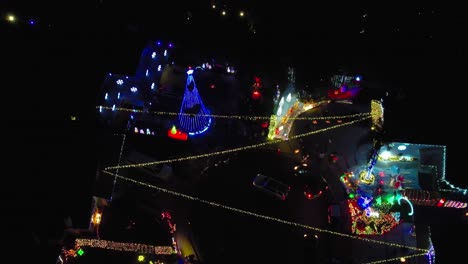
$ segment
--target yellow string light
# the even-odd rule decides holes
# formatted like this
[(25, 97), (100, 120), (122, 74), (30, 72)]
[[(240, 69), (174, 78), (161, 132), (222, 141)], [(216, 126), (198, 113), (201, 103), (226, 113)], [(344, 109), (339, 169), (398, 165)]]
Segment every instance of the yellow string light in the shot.
[[(97, 109), (119, 111), (127, 112), (146, 113), (150, 113), (156, 115), (169, 116), (173, 116), (186, 115), (191, 116), (194, 114), (180, 113), (173, 112), (151, 111), (146, 111), (137, 109), (123, 108), (115, 107), (115, 108), (103, 106), (96, 106)], [(222, 119), (228, 119), (249, 120), (270, 120), (271, 116), (247, 116), (227, 115), (205, 114), (197, 114), (197, 116), (204, 116)], [(338, 119), (342, 119), (359, 117), (364, 116), (369, 116), (372, 114), (368, 113), (360, 113), (349, 115), (336, 116), (318, 117), (291, 117), (288, 119), (295, 120), (317, 120)]]
[(404, 256), (393, 258), (392, 258), (381, 260), (370, 262), (364, 263), (367, 264), (376, 264), (388, 262), (395, 261), (400, 261), (401, 258), (406, 258), (404, 259), (413, 258), (426, 255), (428, 253), (417, 253), (419, 254), (415, 254)]
[(386, 242), (347, 234), (314, 227), (281, 219), (267, 216), (244, 210), (220, 204), (181, 193), (163, 188), (143, 182), (142, 182), (129, 178), (104, 170), (103, 173), (107, 174), (132, 183), (143, 186), (160, 191), (161, 192), (180, 197), (190, 200), (199, 202), (205, 204), (224, 209), (251, 216), (280, 223), (285, 224), (292, 226), (311, 230), (323, 233), (327, 233), (333, 235), (354, 239), (360, 240), (366, 242), (373, 243), (381, 245), (388, 246), (411, 249), (412, 250), (421, 251), (427, 253), (429, 250), (399, 244)]
[(116, 242), (107, 240), (97, 239), (83, 239), (77, 238), (75, 241), (75, 245), (81, 247), (88, 247), (99, 248), (118, 251), (135, 252), (145, 254), (167, 255), (176, 254), (171, 246), (154, 246), (145, 244), (133, 243)]
[[(281, 142), (285, 140), (281, 139), (277, 139), (275, 140), (269, 141), (257, 144), (242, 147), (220, 151), (185, 157), (151, 162), (142, 163), (134, 164), (129, 164), (117, 166), (111, 166), (104, 169), (106, 170), (120, 169), (129, 168), (134, 168), (161, 164), (170, 163), (209, 157), (213, 156), (226, 154), (246, 150), (252, 149)], [(363, 118), (335, 125), (325, 128), (301, 134), (293, 136), (289, 138), (290, 140), (304, 137), (323, 132), (333, 129), (349, 125), (366, 120), (370, 118), (369, 116)]]
[(376, 100), (372, 100), (371, 103), (371, 111), (372, 121), (373, 127), (377, 128), (381, 128), (383, 126), (384, 110), (381, 102)]

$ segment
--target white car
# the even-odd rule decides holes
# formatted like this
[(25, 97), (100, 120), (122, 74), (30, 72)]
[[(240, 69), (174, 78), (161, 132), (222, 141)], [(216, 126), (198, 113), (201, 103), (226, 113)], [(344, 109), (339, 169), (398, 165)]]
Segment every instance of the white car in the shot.
[(262, 174), (257, 174), (254, 179), (253, 181), (253, 185), (259, 189), (282, 200), (286, 199), (290, 190), (289, 186), (271, 177), (266, 176)]

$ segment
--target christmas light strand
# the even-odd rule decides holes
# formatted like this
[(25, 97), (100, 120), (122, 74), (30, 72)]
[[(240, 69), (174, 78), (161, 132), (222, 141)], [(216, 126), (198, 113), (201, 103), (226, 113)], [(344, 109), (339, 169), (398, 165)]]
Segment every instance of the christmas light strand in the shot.
[(392, 258), (381, 260), (371, 262), (363, 263), (366, 264), (375, 264), (384, 263), (388, 262), (397, 261), (401, 262), (401, 259), (404, 258), (405, 260), (411, 258), (413, 258), (426, 255), (428, 253), (418, 253), (416, 254), (415, 254), (404, 256), (393, 258)]
[(117, 242), (99, 239), (83, 239), (77, 238), (75, 241), (75, 245), (81, 247), (86, 247), (99, 248), (118, 251), (135, 252), (145, 254), (167, 255), (176, 254), (171, 246), (154, 246), (145, 244)]
[[(117, 111), (131, 112), (138, 113), (150, 113), (156, 115), (169, 116), (173, 116), (175, 117), (180, 115), (184, 115), (193, 116), (193, 114), (181, 113), (172, 112), (152, 111), (148, 111), (136, 109), (124, 108), (115, 107), (97, 106), (97, 109)], [(214, 118), (225, 119), (251, 120), (270, 120), (271, 116), (247, 116), (227, 115), (205, 114), (195, 114), (198, 116), (205, 116)], [(339, 119), (354, 118), (364, 116), (369, 116), (372, 114), (368, 112), (364, 113), (360, 113), (349, 115), (336, 116), (318, 117), (291, 117), (288, 119), (295, 120), (318, 120)]]
[(383, 126), (384, 110), (381, 102), (380, 102), (376, 100), (372, 100), (371, 103), (371, 113), (373, 126), (377, 128), (381, 128)]
[(190, 200), (235, 212), (251, 216), (280, 223), (285, 224), (292, 226), (311, 230), (323, 233), (327, 233), (333, 235), (360, 240), (366, 242), (373, 243), (381, 245), (388, 246), (411, 249), (411, 250), (422, 251), (425, 255), (429, 250), (399, 244), (386, 242), (342, 233), (314, 227), (281, 219), (267, 216), (244, 210), (212, 202), (192, 196), (181, 193), (163, 188), (143, 182), (139, 181), (129, 178), (104, 170), (103, 173), (110, 175), (129, 182), (149, 188), (157, 190), (161, 192), (184, 198)]
[[(162, 164), (170, 163), (209, 157), (213, 156), (226, 154), (246, 150), (252, 149), (285, 141), (282, 139), (277, 139), (275, 140), (269, 141), (257, 144), (231, 149), (220, 151), (191, 156), (151, 162), (141, 163), (135, 164), (131, 164), (112, 166), (105, 168), (105, 170), (121, 169), (128, 168), (134, 168)], [(293, 136), (288, 139), (290, 140), (300, 138), (323, 132), (333, 129), (349, 125), (366, 120), (370, 118), (369, 116), (363, 118), (339, 124), (335, 125), (325, 128)]]

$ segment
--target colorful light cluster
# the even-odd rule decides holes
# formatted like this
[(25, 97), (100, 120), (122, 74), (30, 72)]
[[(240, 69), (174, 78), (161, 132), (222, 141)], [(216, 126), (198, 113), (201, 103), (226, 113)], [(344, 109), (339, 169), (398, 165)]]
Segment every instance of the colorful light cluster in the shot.
[(358, 75), (357, 77), (341, 75), (334, 75), (331, 79), (332, 85), (333, 87), (328, 90), (328, 97), (333, 100), (346, 100), (351, 99), (357, 95), (361, 91), (360, 84), (361, 79)]
[(175, 253), (172, 247), (168, 246), (154, 246), (145, 244), (117, 242), (105, 240), (99, 239), (101, 240), (95, 239), (85, 239), (77, 238), (75, 241), (75, 245), (78, 247), (88, 247), (105, 249), (110, 250), (130, 252), (135, 252), (145, 254), (168, 255), (170, 255)]
[(175, 125), (174, 124), (168, 132), (168, 137), (172, 138), (177, 140), (186, 141), (188, 140), (188, 136), (185, 132), (178, 130), (177, 129)]
[(142, 128), (134, 127), (134, 129), (133, 129), (135, 134), (150, 135), (155, 135), (155, 132), (150, 130), (149, 128), (144, 129)]
[(351, 229), (353, 234), (362, 235), (381, 235), (391, 230), (399, 224), (399, 216), (394, 213), (390, 214), (380, 214), (376, 217), (366, 215), (366, 211), (361, 209), (356, 200), (352, 199), (348, 199), (348, 207), (352, 218), (351, 223)]
[[(261, 147), (281, 142), (284, 140), (272, 140), (274, 141), (265, 142), (257, 144), (226, 150), (215, 152), (197, 155), (185, 157), (166, 160), (150, 162), (146, 163), (135, 164), (131, 164), (112, 166), (105, 168), (105, 170), (110, 170), (120, 168), (134, 168), (160, 164), (177, 162), (202, 158), (205, 158), (213, 156), (227, 154)], [(293, 136), (290, 138), (291, 140), (300, 138), (323, 132), (333, 129), (337, 128), (342, 127), (366, 120), (370, 117), (365, 117), (363, 118), (339, 124), (325, 128), (309, 132)]]
[(362, 192), (359, 187), (356, 179), (354, 179), (354, 175), (352, 172), (343, 174), (340, 178), (345, 187), (348, 194), (348, 207), (351, 217), (351, 229), (354, 234), (363, 235), (381, 235), (391, 230), (400, 223), (400, 212), (391, 212), (390, 210), (396, 202), (400, 204), (402, 199), (409, 203), (411, 207), (410, 216), (413, 212), (412, 205), (408, 198), (399, 194), (395, 195), (392, 193), (381, 194), (374, 197), (368, 195)]
[(274, 139), (275, 133), (275, 128), (277, 124), (277, 116), (275, 115), (271, 115), (269, 125), (268, 132), (269, 130), (267, 138), (270, 139)]
[(404, 248), (421, 252), (425, 252), (422, 255), (430, 251), (423, 249), (400, 244), (383, 241), (342, 233), (337, 232), (310, 226), (281, 219), (267, 216), (244, 210), (220, 204), (178, 192), (170, 190), (126, 177), (104, 170), (103, 173), (110, 175), (129, 182), (135, 184), (147, 187), (158, 191), (193, 201), (199, 202), (201, 203), (239, 213), (246, 215), (253, 216), (261, 219), (273, 221), (279, 223), (286, 224), (295, 227), (307, 229), (315, 231), (352, 239), (359, 240), (365, 242), (372, 243), (384, 246), (388, 246), (400, 248)]
[(180, 255), (181, 253), (180, 248), (179, 250), (178, 244), (175, 238), (176, 226), (177, 225), (172, 222), (172, 217), (170, 213), (166, 211), (161, 214), (161, 219), (166, 221), (169, 227), (170, 231), (170, 232), (172, 235), (172, 243), (174, 250), (175, 253)]

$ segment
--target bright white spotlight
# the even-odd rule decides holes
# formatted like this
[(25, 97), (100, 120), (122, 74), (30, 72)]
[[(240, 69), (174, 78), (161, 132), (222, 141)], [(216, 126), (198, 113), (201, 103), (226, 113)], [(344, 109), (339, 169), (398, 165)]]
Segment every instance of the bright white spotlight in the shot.
[(187, 69), (187, 74), (189, 75), (193, 74), (193, 69), (189, 69), (188, 71)]
[(391, 154), (389, 151), (383, 151), (379, 156), (384, 160), (388, 160), (390, 158)]
[(398, 150), (403, 151), (407, 149), (408, 148), (404, 145), (399, 145), (397, 148)]

